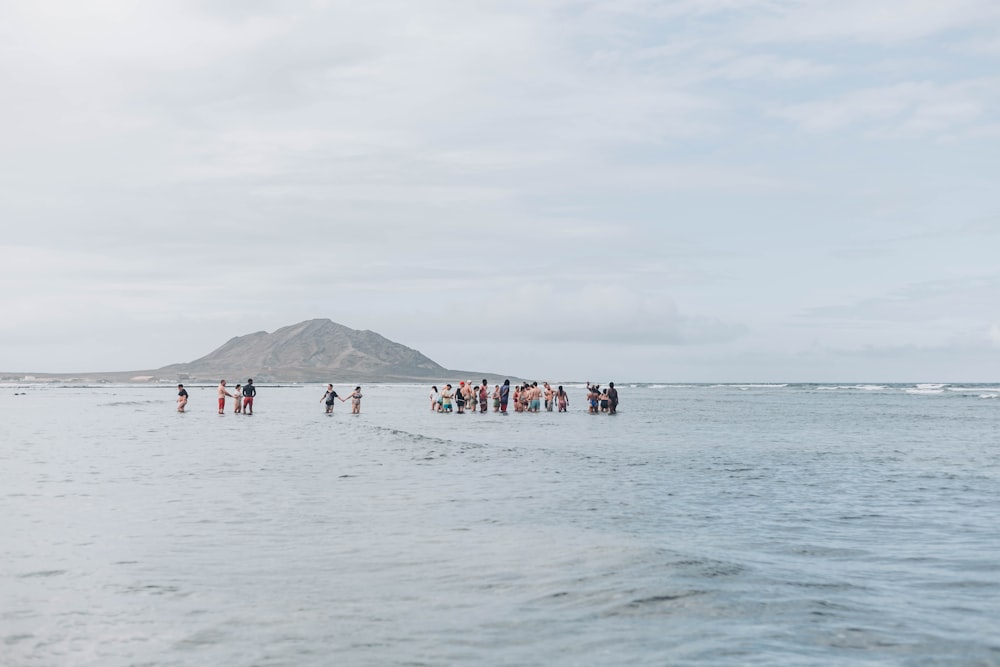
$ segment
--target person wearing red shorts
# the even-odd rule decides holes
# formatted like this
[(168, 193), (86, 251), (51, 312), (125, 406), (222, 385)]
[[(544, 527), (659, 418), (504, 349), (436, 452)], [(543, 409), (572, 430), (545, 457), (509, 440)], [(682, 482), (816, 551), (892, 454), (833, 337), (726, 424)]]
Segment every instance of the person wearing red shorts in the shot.
[(252, 379), (248, 379), (247, 383), (243, 388), (243, 413), (249, 415), (253, 415), (253, 402), (256, 392)]
[[(224, 414), (225, 404), (225, 399), (227, 396), (231, 397), (235, 396), (229, 392), (226, 387), (226, 380), (220, 380), (220, 382), (217, 390), (218, 398), (218, 414)], [(238, 396), (235, 400), (239, 401)]]

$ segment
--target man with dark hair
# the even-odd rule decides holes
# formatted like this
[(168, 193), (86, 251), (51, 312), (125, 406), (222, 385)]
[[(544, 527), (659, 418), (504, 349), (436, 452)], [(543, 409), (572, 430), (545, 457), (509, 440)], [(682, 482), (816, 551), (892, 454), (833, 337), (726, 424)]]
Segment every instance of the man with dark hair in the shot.
[(256, 390), (251, 377), (243, 388), (243, 414), (253, 415), (253, 402), (256, 394)]
[(500, 412), (505, 415), (507, 414), (507, 409), (510, 393), (510, 383), (509, 379), (505, 379), (503, 384), (500, 389)]
[(178, 412), (185, 412), (185, 407), (188, 401), (188, 393), (182, 384), (178, 384), (178, 388), (177, 409)]
[(607, 391), (609, 414), (616, 414), (616, 411), (619, 400), (618, 393), (613, 382), (609, 382)]

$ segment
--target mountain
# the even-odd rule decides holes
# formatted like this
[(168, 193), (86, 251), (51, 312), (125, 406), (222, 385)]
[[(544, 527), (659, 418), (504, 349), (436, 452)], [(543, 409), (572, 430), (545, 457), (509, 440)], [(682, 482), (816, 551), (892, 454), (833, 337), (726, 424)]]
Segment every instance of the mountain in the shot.
[(406, 381), (454, 378), (458, 372), (450, 371), (413, 349), (392, 341), (372, 331), (354, 330), (326, 319), (315, 319), (284, 327), (272, 333), (258, 332), (234, 338), (207, 355), (188, 363), (173, 364), (151, 372), (158, 378), (175, 378), (194, 380), (243, 379), (251, 376), (257, 381), (325, 382), (350, 381)]

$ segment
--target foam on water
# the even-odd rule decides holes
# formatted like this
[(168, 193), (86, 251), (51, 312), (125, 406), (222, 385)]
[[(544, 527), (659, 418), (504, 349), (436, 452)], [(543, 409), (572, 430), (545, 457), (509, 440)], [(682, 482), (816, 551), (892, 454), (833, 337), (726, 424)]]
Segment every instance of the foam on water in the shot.
[(175, 413), (171, 388), (28, 386), (0, 394), (4, 431), (0, 471), (0, 664), (21, 667), (60, 665), (599, 664), (907, 664), (990, 665), (1000, 660), (995, 624), (1000, 615), (1000, 536), (997, 530), (1000, 414), (995, 401), (966, 399), (997, 394), (994, 384), (966, 391), (911, 395), (917, 385), (856, 385), (845, 391), (816, 391), (818, 385), (625, 386), (620, 416), (587, 415), (581, 389), (573, 389), (569, 413), (434, 415), (422, 386), (366, 386), (362, 415), (322, 414), (322, 386), (260, 388), (254, 417), (215, 414), (214, 387), (191, 387), (190, 413)]

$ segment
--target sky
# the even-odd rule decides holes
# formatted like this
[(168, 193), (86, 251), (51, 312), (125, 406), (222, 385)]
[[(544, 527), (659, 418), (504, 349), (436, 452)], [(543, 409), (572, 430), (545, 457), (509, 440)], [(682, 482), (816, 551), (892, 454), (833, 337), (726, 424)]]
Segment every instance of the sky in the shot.
[(0, 371), (73, 372), (148, 369), (199, 358), (236, 336), (320, 318), (380, 333), (447, 366), (545, 379), (671, 382), (989, 382), (1000, 380), (1000, 8), (996, 0), (448, 0), (339, 2), (51, 0), (4, 0), (0, 13)]

